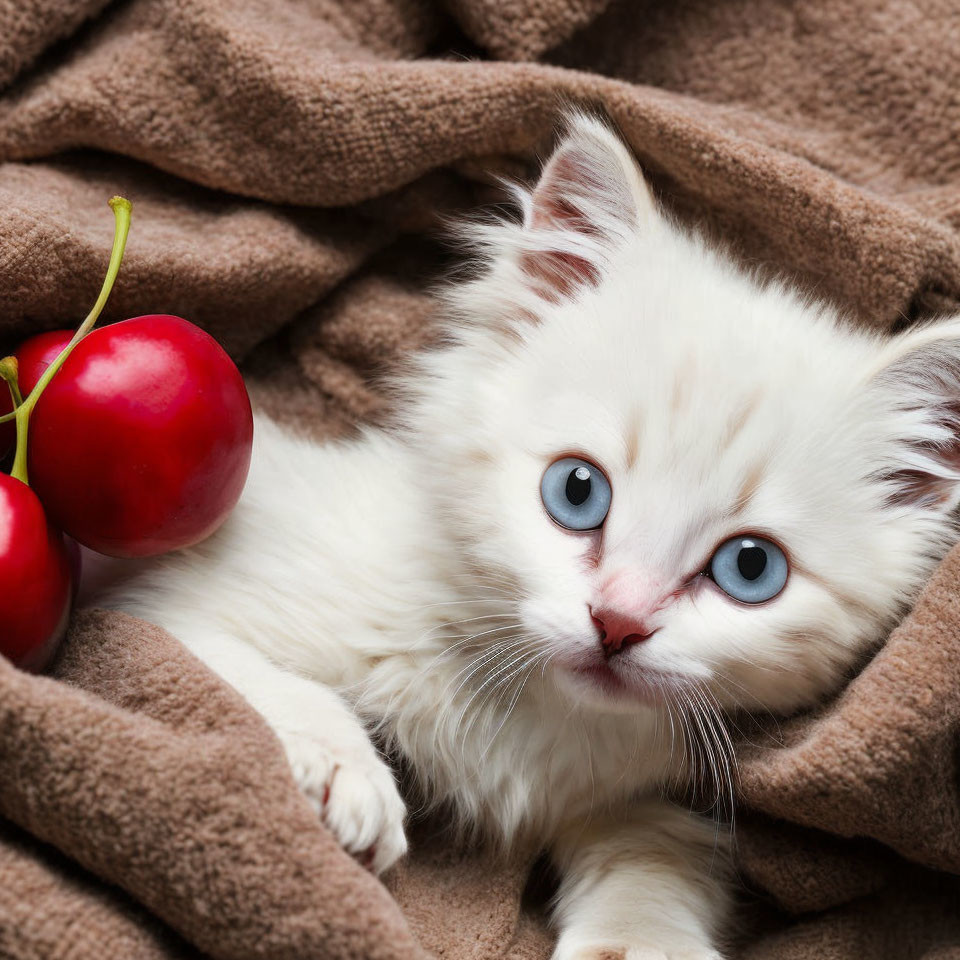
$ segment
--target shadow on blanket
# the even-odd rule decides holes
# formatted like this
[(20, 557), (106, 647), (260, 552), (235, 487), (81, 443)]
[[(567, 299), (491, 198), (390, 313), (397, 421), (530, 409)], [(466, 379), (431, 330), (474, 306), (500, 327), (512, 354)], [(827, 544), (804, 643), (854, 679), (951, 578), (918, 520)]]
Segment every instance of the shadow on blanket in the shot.
[[(431, 241), (438, 217), (491, 201), (493, 173), (524, 174), (545, 149), (561, 96), (603, 102), (678, 215), (703, 217), (753, 262), (790, 273), (846, 306), (853, 320), (887, 330), (960, 302), (960, 16), (934, 0), (798, 0), (794, 3), (606, 0), (125, 0), (0, 0), (0, 335), (8, 346), (29, 332), (75, 324), (95, 295), (111, 240), (105, 198), (120, 191), (136, 203), (134, 231), (108, 320), (153, 310), (180, 313), (212, 330), (244, 364), (257, 402), (275, 416), (328, 437), (381, 414), (375, 374), (430, 335), (430, 305), (423, 291), (448, 256)], [(294, 787), (278, 744), (252, 711), (162, 631), (119, 615), (87, 610), (77, 616), (52, 678), (29, 677), (0, 662), (0, 956), (28, 960), (50, 957), (386, 958), (447, 957), (546, 958), (551, 944), (540, 912), (524, 894), (529, 864), (492, 865), (421, 828), (412, 858), (381, 885), (336, 848)], [(752, 958), (960, 958), (960, 551), (945, 560), (912, 613), (842, 696), (816, 714), (766, 726), (742, 741), (738, 851), (744, 906), (741, 956)]]

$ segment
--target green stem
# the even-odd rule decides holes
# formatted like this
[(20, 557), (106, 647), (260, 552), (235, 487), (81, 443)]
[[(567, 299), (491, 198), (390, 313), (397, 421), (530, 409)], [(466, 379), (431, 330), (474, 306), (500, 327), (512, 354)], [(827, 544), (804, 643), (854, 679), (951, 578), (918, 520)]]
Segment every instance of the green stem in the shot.
[(13, 406), (10, 417), (12, 419), (16, 409), (23, 403), (18, 382), (18, 362), (16, 357), (12, 355), (0, 360), (0, 377), (7, 382), (12, 400)]
[(13, 416), (17, 424), (17, 444), (11, 476), (28, 484), (27, 467), (27, 443), (29, 418), (44, 389), (82, 338), (89, 332), (96, 322), (111, 292), (121, 264), (129, 230), (132, 205), (124, 198), (115, 195), (109, 202), (115, 217), (115, 231), (109, 265), (97, 300), (89, 313), (70, 341), (56, 358), (47, 368), (27, 397), (15, 410)]

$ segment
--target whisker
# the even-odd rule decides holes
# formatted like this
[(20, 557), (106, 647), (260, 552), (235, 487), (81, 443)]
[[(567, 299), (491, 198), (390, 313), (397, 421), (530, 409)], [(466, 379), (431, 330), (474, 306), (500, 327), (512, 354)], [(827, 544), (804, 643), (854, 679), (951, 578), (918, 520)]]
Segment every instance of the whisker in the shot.
[(443, 692), (445, 694), (450, 685), (468, 669), (470, 671), (450, 699), (454, 702), (467, 681), (479, 670), (492, 659), (494, 660), (508, 652), (512, 645), (516, 643), (515, 639), (495, 642), (454, 675), (448, 683)]

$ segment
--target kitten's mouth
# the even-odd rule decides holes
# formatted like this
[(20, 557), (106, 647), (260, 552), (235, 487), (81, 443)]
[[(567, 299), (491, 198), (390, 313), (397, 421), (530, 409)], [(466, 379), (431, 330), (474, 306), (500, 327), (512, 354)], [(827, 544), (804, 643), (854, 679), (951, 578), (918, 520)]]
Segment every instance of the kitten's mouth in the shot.
[(582, 661), (565, 664), (565, 669), (577, 682), (588, 685), (611, 697), (645, 702), (649, 704), (659, 704), (671, 700), (681, 685), (679, 677), (653, 669), (644, 668), (632, 663), (626, 670), (617, 665), (617, 658), (598, 660)]

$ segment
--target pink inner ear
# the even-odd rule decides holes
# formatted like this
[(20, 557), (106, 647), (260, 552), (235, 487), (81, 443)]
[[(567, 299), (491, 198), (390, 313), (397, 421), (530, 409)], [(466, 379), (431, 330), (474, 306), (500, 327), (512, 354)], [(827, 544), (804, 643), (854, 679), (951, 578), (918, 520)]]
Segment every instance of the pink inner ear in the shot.
[(521, 269), (540, 295), (552, 303), (558, 303), (573, 296), (577, 289), (584, 286), (596, 286), (599, 282), (599, 273), (594, 265), (585, 259), (571, 253), (561, 252), (542, 251), (535, 253), (525, 253), (521, 255), (520, 262)]
[(902, 469), (885, 475), (883, 479), (894, 484), (895, 488), (886, 498), (887, 505), (941, 506), (949, 501), (954, 485), (951, 481), (920, 470), (910, 469)]
[[(592, 237), (599, 237), (599, 228), (585, 217), (572, 198), (592, 192), (602, 195), (604, 188), (587, 158), (572, 150), (560, 154), (551, 160), (541, 182), (534, 191), (530, 226), (537, 230), (557, 229)], [(600, 279), (598, 268), (587, 259), (571, 252), (545, 249), (521, 254), (520, 266), (525, 275), (532, 280), (539, 293), (553, 303), (572, 295), (578, 287), (586, 285), (596, 286)]]
[(567, 151), (552, 159), (542, 181), (534, 191), (531, 226), (538, 229), (556, 227), (561, 227), (595, 236), (598, 232), (595, 226), (587, 222), (571, 200), (570, 196), (583, 195), (591, 191), (601, 194), (604, 188), (599, 182), (595, 171), (585, 157), (573, 151)]
[(883, 478), (896, 486), (887, 499), (888, 503), (934, 506), (942, 506), (951, 500), (957, 483), (950, 477), (937, 472), (935, 464), (942, 464), (945, 472), (954, 473), (960, 469), (960, 404), (948, 403), (941, 406), (941, 415), (936, 418), (938, 425), (950, 432), (950, 442), (940, 445), (927, 441), (915, 441), (910, 445), (932, 461), (931, 470), (908, 467), (891, 471)]

